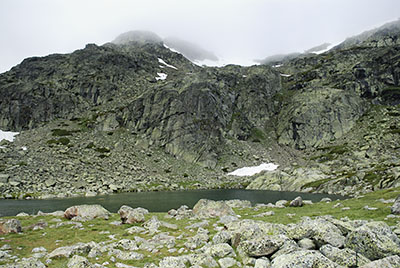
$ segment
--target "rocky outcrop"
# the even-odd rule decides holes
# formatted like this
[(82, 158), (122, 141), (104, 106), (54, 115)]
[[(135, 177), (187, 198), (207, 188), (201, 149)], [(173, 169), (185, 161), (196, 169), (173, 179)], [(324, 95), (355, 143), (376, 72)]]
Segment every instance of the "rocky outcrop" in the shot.
[(332, 140), (340, 138), (354, 126), (358, 118), (365, 112), (367, 107), (365, 102), (358, 96), (343, 90), (328, 88), (317, 88), (307, 90), (297, 94), (293, 98), (291, 103), (281, 111), (278, 117), (278, 125), (277, 129), (278, 141), (282, 144), (292, 146), (298, 149), (302, 149), (316, 147), (320, 147)]

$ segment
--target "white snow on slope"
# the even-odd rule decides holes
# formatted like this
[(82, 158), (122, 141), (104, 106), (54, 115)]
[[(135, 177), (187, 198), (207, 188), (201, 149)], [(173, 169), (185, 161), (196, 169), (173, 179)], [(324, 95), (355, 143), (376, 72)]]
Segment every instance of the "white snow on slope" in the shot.
[(15, 136), (19, 134), (19, 132), (12, 132), (4, 131), (0, 130), (0, 141), (2, 141), (4, 139), (9, 141), (12, 142), (14, 141)]
[(290, 77), (292, 75), (288, 74), (285, 74), (281, 73), (280, 76), (285, 77)]
[[(252, 60), (236, 59), (232, 59), (228, 60), (224, 59), (218, 55), (217, 55), (219, 60), (217, 61), (213, 61), (208, 59), (204, 60), (202, 60), (190, 61), (194, 64), (201, 67), (203, 66), (214, 67), (223, 67), (227, 65), (232, 64), (243, 66), (246, 66), (259, 65), (259, 63), (257, 63)], [(171, 48), (164, 44), (164, 47), (172, 51), (173, 52), (178, 53), (183, 55), (182, 53), (172, 48)]]
[(333, 44), (330, 45), (325, 49), (318, 51), (311, 52), (311, 53), (316, 54), (318, 54), (316, 55), (324, 53), (328, 51), (334, 47), (340, 44), (341, 42)]
[(239, 176), (251, 176), (261, 172), (262, 171), (273, 171), (277, 169), (279, 165), (277, 165), (273, 163), (262, 163), (262, 164), (258, 166), (246, 167), (241, 168), (234, 171), (230, 173), (228, 173), (228, 175)]
[(178, 69), (174, 66), (169, 64), (168, 64), (163, 60), (160, 58), (158, 58), (158, 62), (170, 68), (172, 68), (176, 70)]
[(154, 78), (158, 81), (159, 80), (165, 80), (167, 78), (167, 74), (163, 73), (157, 73), (158, 77), (156, 77)]
[(180, 54), (183, 54), (178, 51), (174, 49), (169, 47), (165, 44), (164, 43), (164, 47), (172, 51), (173, 52)]

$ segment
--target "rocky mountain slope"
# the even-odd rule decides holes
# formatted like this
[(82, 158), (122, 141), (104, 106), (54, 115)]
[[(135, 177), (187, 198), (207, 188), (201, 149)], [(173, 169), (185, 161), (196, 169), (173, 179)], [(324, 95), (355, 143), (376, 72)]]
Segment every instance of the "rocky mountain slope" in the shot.
[[(64, 55), (56, 54), (40, 58), (30, 58), (0, 76), (0, 129), (22, 131), (14, 143), (3, 142), (0, 152), (0, 190), (5, 197), (22, 197), (53, 193), (83, 193), (94, 194), (121, 191), (230, 187), (315, 191), (355, 194), (378, 188), (395, 186), (400, 179), (399, 146), (400, 85), (399, 46), (397, 42), (384, 42), (378, 46), (370, 46), (370, 39), (342, 49), (338, 47), (320, 55), (304, 55), (285, 62), (278, 68), (265, 65), (246, 67), (230, 65), (220, 68), (200, 67), (164, 46), (162, 41), (153, 36), (139, 34), (132, 39), (132, 35), (101, 46), (90, 44), (83, 49)], [(280, 170), (244, 179), (228, 176), (228, 172), (238, 167), (270, 161), (280, 164)], [(382, 29), (373, 35), (396, 41), (400, 31), (386, 31)]]

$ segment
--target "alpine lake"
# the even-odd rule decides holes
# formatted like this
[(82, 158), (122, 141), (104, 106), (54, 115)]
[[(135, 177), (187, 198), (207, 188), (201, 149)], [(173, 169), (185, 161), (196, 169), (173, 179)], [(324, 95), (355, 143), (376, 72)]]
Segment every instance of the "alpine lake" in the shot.
[(22, 200), (6, 199), (0, 200), (0, 216), (14, 216), (21, 212), (31, 214), (35, 214), (39, 211), (46, 212), (51, 212), (59, 210), (63, 211), (71, 206), (85, 204), (99, 204), (115, 214), (122, 205), (127, 205), (131, 207), (142, 207), (147, 209), (151, 212), (166, 212), (171, 209), (176, 209), (183, 205), (186, 205), (192, 208), (200, 199), (223, 200), (229, 200), (238, 199), (251, 201), (252, 205), (259, 203), (274, 203), (279, 200), (292, 200), (299, 196), (304, 200), (310, 200), (314, 202), (318, 202), (323, 198), (327, 197), (333, 200), (344, 199), (347, 197), (337, 195), (317, 194), (294, 192), (258, 190), (230, 189), (218, 189), (216, 190), (197, 190), (177, 191), (155, 192), (135, 192), (106, 195), (100, 195), (92, 197), (77, 197), (57, 199), (44, 199)]

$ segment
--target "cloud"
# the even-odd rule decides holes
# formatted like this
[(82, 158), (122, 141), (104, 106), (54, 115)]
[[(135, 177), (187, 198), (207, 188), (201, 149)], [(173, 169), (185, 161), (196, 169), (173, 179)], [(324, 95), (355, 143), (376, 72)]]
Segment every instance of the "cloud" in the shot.
[(0, 73), (17, 64), (26, 57), (69, 52), (81, 48), (87, 43), (103, 44), (112, 40), (121, 33), (132, 30), (150, 30), (163, 37), (173, 36), (190, 41), (227, 59), (239, 61), (245, 59), (262, 58), (272, 54), (302, 51), (325, 42), (338, 42), (349, 36), (354, 35), (388, 21), (397, 19), (400, 8), (400, 0), (372, 0), (367, 3), (363, 0), (240, 0), (148, 0), (144, 1), (130, 0), (1, 0), (0, 4)]

